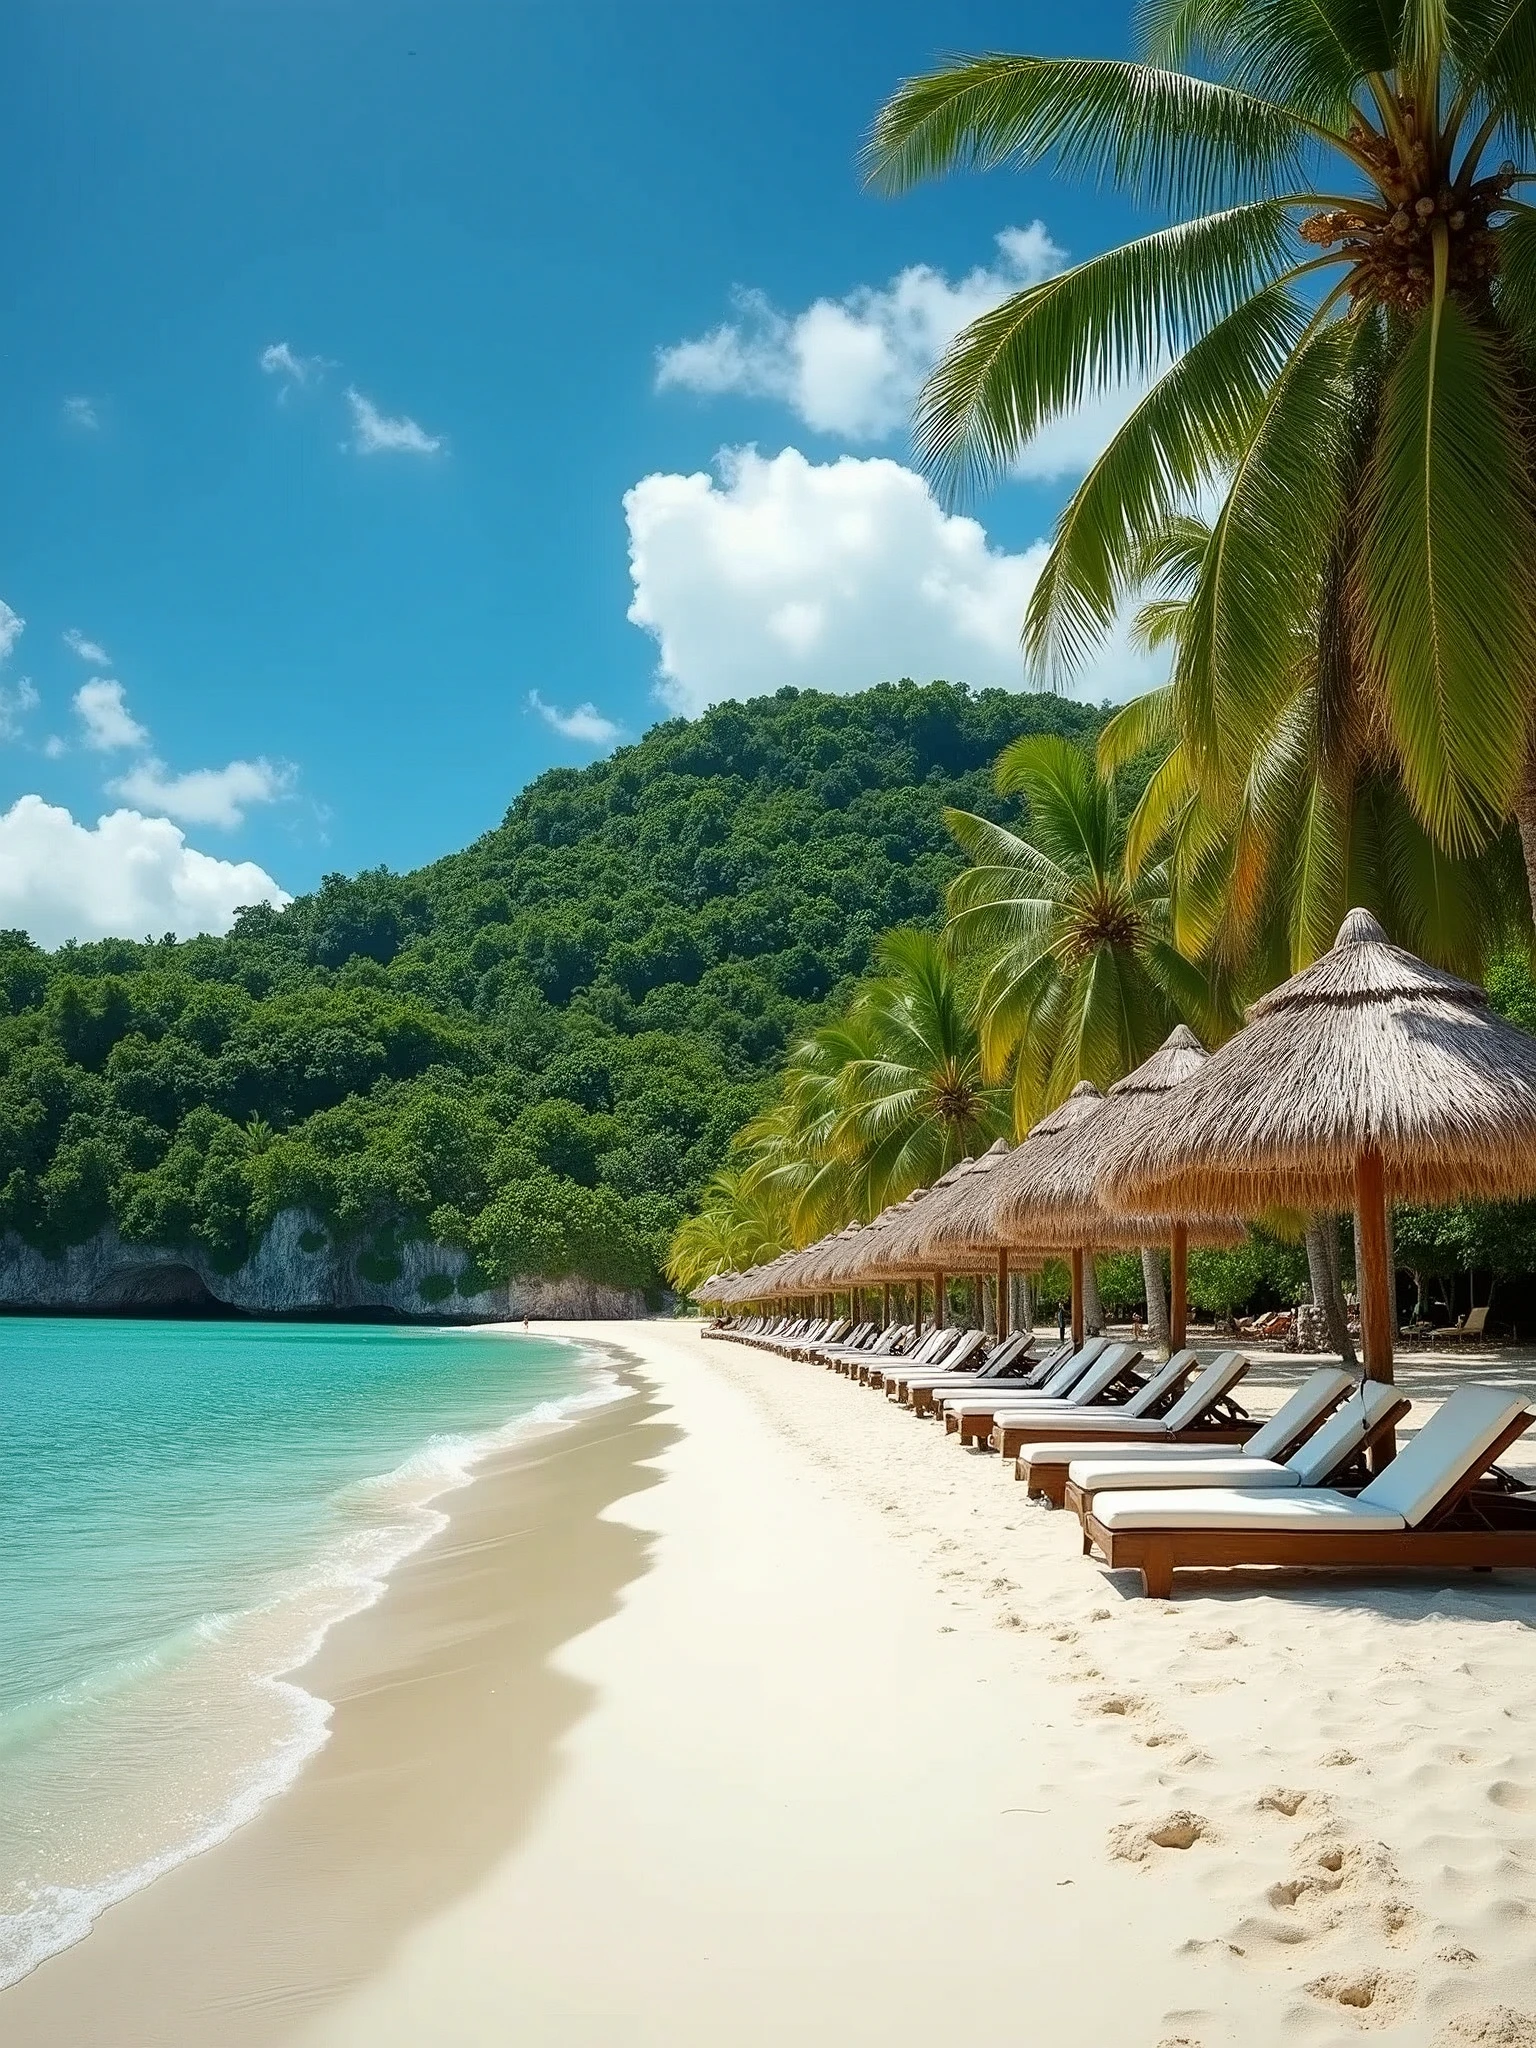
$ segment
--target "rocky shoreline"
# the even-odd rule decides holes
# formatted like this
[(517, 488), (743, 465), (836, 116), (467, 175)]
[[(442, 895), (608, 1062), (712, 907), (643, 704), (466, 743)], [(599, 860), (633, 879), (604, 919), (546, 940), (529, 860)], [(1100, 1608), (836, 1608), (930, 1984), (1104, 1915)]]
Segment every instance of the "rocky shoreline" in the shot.
[(198, 1248), (129, 1244), (111, 1226), (52, 1259), (9, 1232), (0, 1237), (0, 1310), (74, 1311), (230, 1309), (255, 1315), (390, 1314), (426, 1322), (629, 1317), (646, 1313), (639, 1293), (572, 1277), (558, 1279), (522, 1278), (465, 1296), (456, 1290), (468, 1259), (459, 1248), (421, 1240), (400, 1242), (391, 1261), (399, 1270), (390, 1278), (371, 1278), (362, 1269), (367, 1247), (333, 1245), (319, 1218), (301, 1209), (282, 1211), (250, 1258), (234, 1271), (220, 1271)]

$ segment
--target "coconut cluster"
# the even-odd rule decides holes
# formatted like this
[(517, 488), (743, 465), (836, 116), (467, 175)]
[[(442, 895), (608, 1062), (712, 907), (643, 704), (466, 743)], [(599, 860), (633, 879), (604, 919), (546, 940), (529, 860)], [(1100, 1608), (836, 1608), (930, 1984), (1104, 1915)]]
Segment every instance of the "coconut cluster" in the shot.
[(1368, 160), (1384, 204), (1362, 201), (1309, 216), (1298, 229), (1302, 240), (1323, 248), (1341, 247), (1354, 263), (1347, 284), (1350, 297), (1413, 314), (1430, 299), (1434, 275), (1434, 237), (1438, 226), (1446, 233), (1449, 289), (1465, 297), (1485, 293), (1498, 266), (1497, 237), (1489, 222), (1515, 182), (1516, 165), (1505, 162), (1497, 173), (1460, 190), (1431, 163), (1411, 101), (1399, 103), (1401, 140), (1382, 134), (1360, 121), (1352, 125), (1348, 139), (1356, 152)]

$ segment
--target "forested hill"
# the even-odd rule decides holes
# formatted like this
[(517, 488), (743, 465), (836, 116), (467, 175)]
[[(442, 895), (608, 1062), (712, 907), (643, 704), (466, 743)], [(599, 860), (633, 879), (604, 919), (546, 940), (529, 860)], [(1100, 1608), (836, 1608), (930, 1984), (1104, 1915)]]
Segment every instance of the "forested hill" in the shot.
[(130, 1241), (199, 1247), (226, 1269), (245, 1259), (280, 1209), (306, 1207), (386, 1274), (402, 1237), (432, 1237), (470, 1250), (470, 1285), (528, 1272), (653, 1285), (669, 1230), (722, 1157), (730, 1135), (763, 1099), (784, 1044), (868, 964), (874, 938), (891, 923), (933, 918), (956, 860), (939, 817), (946, 804), (994, 810), (988, 767), (1005, 742), (1024, 731), (1093, 732), (1099, 714), (1058, 698), (903, 683), (844, 698), (791, 691), (668, 723), (587, 769), (549, 771), (518, 796), (501, 825), (466, 850), (410, 875), (335, 876), (285, 910), (247, 909), (228, 938), (36, 948), (23, 933), (0, 933), (0, 1225), (52, 1254), (114, 1222)]

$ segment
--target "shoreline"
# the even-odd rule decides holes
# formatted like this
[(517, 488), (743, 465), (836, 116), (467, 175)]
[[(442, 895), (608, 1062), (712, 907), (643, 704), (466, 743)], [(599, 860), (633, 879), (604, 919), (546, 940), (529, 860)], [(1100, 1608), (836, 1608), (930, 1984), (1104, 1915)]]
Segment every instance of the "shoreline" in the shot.
[(336, 1703), (331, 1740), (247, 1828), (104, 1915), (90, 1936), (0, 1997), (6, 2042), (293, 2044), (293, 2048), (593, 2044), (976, 2043), (1060, 2028), (1157, 2048), (1339, 2043), (1378, 2029), (1400, 2048), (1535, 2040), (1536, 1716), (1527, 1685), (1536, 1591), (1517, 1582), (1204, 1574), (1171, 1606), (1139, 1600), (1078, 1551), (1073, 1523), (1029, 1506), (991, 1460), (830, 1374), (700, 1336), (695, 1324), (564, 1327), (630, 1361), (635, 1396), (484, 1468), (449, 1500), (449, 1526), (395, 1572), (379, 1602), (334, 1629), (304, 1679)]
[[(242, 1670), (243, 1656), (228, 1672), (248, 1695), (238, 1716), (233, 1699), (219, 1701), (221, 1735), (232, 1744), (222, 1781), (199, 1782), (199, 1797), (213, 1801), (188, 1831), (149, 1850), (142, 1860), (91, 1880), (55, 1884), (40, 1891), (38, 1907), (7, 1919), (7, 1974), (0, 1974), (0, 1998), (86, 1939), (99, 1918), (229, 1841), (290, 1789), (329, 1738), (335, 1702), (311, 1683), (333, 1633), (383, 1600), (399, 1571), (450, 1527), (446, 1503), (497, 1461), (537, 1445), (629, 1396), (632, 1389), (608, 1352), (551, 1331), (545, 1341), (565, 1343), (576, 1356), (587, 1383), (477, 1428), (427, 1434), (394, 1465), (349, 1481), (335, 1500), (346, 1507), (328, 1541), (252, 1606), (201, 1615), (188, 1633), (208, 1636), (210, 1654), (225, 1656), (243, 1636), (247, 1658), (257, 1636), (268, 1638), (260, 1655), (272, 1660)], [(167, 1674), (184, 1688), (218, 1687), (219, 1667), (206, 1659)]]

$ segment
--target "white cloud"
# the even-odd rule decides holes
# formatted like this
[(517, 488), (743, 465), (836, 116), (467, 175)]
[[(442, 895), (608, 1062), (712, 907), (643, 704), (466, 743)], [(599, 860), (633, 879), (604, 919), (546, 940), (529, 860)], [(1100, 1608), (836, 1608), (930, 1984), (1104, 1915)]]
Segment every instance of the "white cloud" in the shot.
[[(882, 680), (946, 678), (982, 686), (1024, 687), (1018, 639), (1024, 609), (1049, 549), (1044, 539), (1018, 554), (995, 549), (977, 520), (945, 514), (919, 474), (889, 459), (847, 457), (817, 465), (791, 447), (770, 460), (751, 449), (722, 452), (717, 475), (652, 474), (625, 495), (634, 595), (628, 616), (654, 636), (659, 649), (658, 695), (674, 710), (691, 714), (720, 698), (759, 695), (787, 685), (846, 693)], [(1081, 680), (1086, 695), (1125, 697), (1162, 679), (1157, 661), (1127, 650), (1121, 638)]]
[(394, 452), (429, 455), (439, 452), (443, 445), (441, 437), (428, 434), (420, 425), (408, 416), (391, 417), (381, 413), (372, 401), (354, 387), (349, 386), (345, 394), (353, 415), (353, 436), (350, 446), (360, 455)]
[(49, 736), (44, 742), (42, 750), (46, 758), (53, 760), (61, 758), (69, 752), (68, 743), (59, 735), (55, 734)]
[(65, 644), (83, 660), (95, 666), (104, 667), (110, 665), (111, 657), (100, 644), (83, 636), (76, 628), (66, 629), (62, 637)]
[(254, 761), (234, 760), (222, 769), (200, 769), (173, 776), (157, 758), (148, 757), (107, 785), (110, 793), (138, 805), (165, 812), (182, 821), (232, 829), (242, 824), (247, 807), (276, 802), (292, 786), (294, 770), (261, 758)]
[[(927, 264), (908, 267), (882, 288), (859, 287), (841, 299), (820, 299), (799, 314), (784, 314), (759, 291), (737, 292), (738, 317), (700, 338), (658, 351), (657, 388), (681, 387), (706, 395), (730, 393), (778, 399), (813, 429), (857, 442), (881, 440), (909, 425), (923, 381), (960, 330), (1012, 294), (1061, 271), (1069, 260), (1038, 219), (1026, 228), (1007, 228), (997, 236), (998, 260), (953, 282)], [(1144, 379), (1100, 391), (1038, 432), (1015, 461), (1014, 474), (1041, 482), (1081, 473), (1090, 465), (1148, 386)]]
[(0, 663), (8, 658), (25, 629), (25, 621), (4, 601), (0, 599)]
[(258, 358), (259, 368), (267, 375), (282, 378), (280, 398), (286, 397), (289, 391), (295, 387), (302, 388), (320, 380), (327, 369), (336, 367), (331, 360), (319, 355), (306, 355), (295, 351), (286, 340), (269, 345), (262, 350)]
[(142, 747), (148, 743), (149, 733), (128, 711), (123, 686), (114, 679), (93, 677), (74, 694), (74, 707), (83, 724), (85, 744), (93, 750), (105, 752)]
[(62, 410), (66, 424), (79, 430), (93, 431), (99, 428), (100, 420), (96, 407), (89, 397), (82, 395), (67, 396), (63, 401)]
[(607, 745), (620, 736), (621, 727), (601, 714), (592, 702), (584, 702), (568, 713), (542, 699), (537, 691), (529, 691), (528, 704), (555, 731), (572, 740), (600, 746)]
[(999, 260), (953, 282), (931, 265), (911, 265), (882, 288), (860, 287), (841, 299), (821, 299), (799, 314), (786, 316), (759, 292), (737, 293), (738, 319), (658, 354), (657, 387), (678, 386), (707, 394), (731, 392), (782, 399), (809, 427), (857, 440), (881, 439), (906, 424), (922, 382), (947, 345), (963, 327), (1012, 293), (1060, 270), (1067, 259), (1039, 220), (1029, 227), (1005, 229), (997, 238)]
[(22, 719), (39, 705), (39, 694), (30, 678), (21, 676), (13, 687), (0, 686), (0, 740), (10, 741), (20, 737)]
[(292, 899), (256, 863), (222, 861), (187, 846), (183, 833), (166, 818), (147, 818), (126, 808), (101, 818), (92, 830), (75, 821), (68, 810), (48, 804), (39, 795), (25, 795), (0, 816), (0, 925), (23, 928), (44, 946), (111, 936), (140, 937), (169, 930), (181, 937), (228, 931), (238, 907), (264, 900), (280, 907)]

